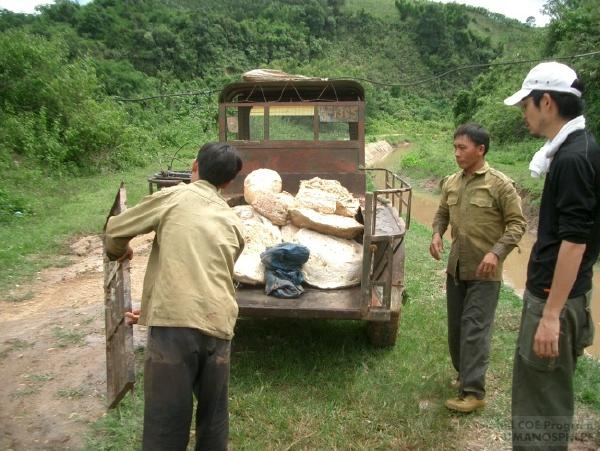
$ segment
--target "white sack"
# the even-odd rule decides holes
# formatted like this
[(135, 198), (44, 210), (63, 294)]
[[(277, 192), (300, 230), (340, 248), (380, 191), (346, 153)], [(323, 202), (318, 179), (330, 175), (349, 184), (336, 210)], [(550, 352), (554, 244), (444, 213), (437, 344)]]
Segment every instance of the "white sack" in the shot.
[(265, 282), (264, 266), (260, 259), (260, 254), (268, 247), (274, 246), (282, 241), (280, 229), (271, 223), (270, 221), (259, 214), (250, 205), (234, 206), (233, 210), (242, 218), (245, 247), (234, 267), (234, 277), (236, 281), (254, 285), (261, 284)]
[(280, 193), (282, 190), (282, 180), (280, 175), (275, 171), (270, 169), (263, 168), (257, 169), (249, 173), (244, 180), (244, 198), (247, 204), (251, 205), (255, 201), (257, 193), (261, 192)]
[(310, 256), (307, 262), (303, 265), (302, 270), (307, 284), (323, 289), (329, 289), (349, 287), (360, 284), (362, 269), (362, 246), (352, 240), (347, 240), (322, 234), (308, 229), (300, 229), (293, 235), (292, 242), (306, 246), (310, 251)]

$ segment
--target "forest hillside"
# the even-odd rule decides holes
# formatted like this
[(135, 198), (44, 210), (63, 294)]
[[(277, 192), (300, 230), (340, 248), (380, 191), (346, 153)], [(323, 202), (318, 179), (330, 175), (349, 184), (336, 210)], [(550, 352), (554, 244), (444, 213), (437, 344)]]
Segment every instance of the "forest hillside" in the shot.
[[(444, 4), (423, 0), (257, 0), (248, 3), (235, 0), (94, 0), (82, 6), (72, 0), (60, 0), (40, 8), (31, 16), (0, 9), (0, 177), (0, 225), (26, 221), (38, 209), (28, 192), (32, 180), (50, 176), (56, 179), (111, 173), (142, 166), (158, 155), (172, 156), (181, 146), (194, 146), (216, 137), (216, 94), (225, 83), (240, 80), (245, 70), (268, 68), (299, 74), (331, 78), (352, 78), (361, 82), (366, 90), (368, 140), (402, 131), (411, 140), (423, 130), (445, 130), (467, 120), (481, 121), (490, 131), (495, 142), (510, 150), (511, 144), (530, 139), (517, 108), (505, 108), (500, 100), (514, 91), (534, 62), (557, 58), (575, 66), (587, 87), (587, 124), (596, 133), (600, 132), (600, 13), (595, 0), (549, 0), (544, 7), (552, 22), (542, 29), (486, 10), (453, 3)], [(418, 163), (429, 171), (432, 167), (426, 153)], [(503, 160), (513, 160), (510, 153)]]

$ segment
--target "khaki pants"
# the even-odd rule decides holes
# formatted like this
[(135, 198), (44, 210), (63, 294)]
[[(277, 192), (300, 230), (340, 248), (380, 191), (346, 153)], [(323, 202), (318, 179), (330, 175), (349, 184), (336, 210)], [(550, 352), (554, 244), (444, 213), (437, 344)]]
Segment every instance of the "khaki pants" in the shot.
[(512, 391), (512, 441), (514, 450), (530, 450), (535, 447), (547, 450), (567, 450), (572, 430), (572, 423), (574, 408), (573, 377), (578, 356), (582, 355), (584, 348), (592, 343), (594, 328), (590, 308), (591, 294), (568, 299), (560, 318), (559, 354), (558, 358), (538, 358), (533, 351), (533, 342), (546, 300), (534, 296), (526, 290), (524, 294), (521, 323), (514, 361)]
[(492, 327), (499, 296), (500, 281), (461, 281), (447, 274), (446, 292), (447, 296), (448, 326), (448, 340), (450, 356), (454, 367), (459, 374), (459, 396), (473, 394), (480, 399), (485, 398), (485, 377), (488, 366)]

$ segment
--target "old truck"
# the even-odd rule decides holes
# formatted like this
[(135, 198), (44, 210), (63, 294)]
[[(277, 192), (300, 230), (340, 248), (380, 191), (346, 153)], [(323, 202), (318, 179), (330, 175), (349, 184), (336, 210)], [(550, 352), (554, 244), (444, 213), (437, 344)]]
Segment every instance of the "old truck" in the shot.
[[(282, 178), (283, 190), (295, 195), (301, 181), (315, 177), (337, 180), (360, 200), (361, 206), (355, 219), (364, 224), (364, 231), (357, 239), (363, 246), (361, 285), (342, 289), (321, 289), (306, 287), (302, 296), (296, 299), (284, 299), (265, 295), (263, 287), (240, 284), (237, 291), (240, 316), (257, 317), (310, 318), (366, 321), (371, 343), (376, 346), (393, 346), (396, 340), (404, 292), (405, 262), (404, 241), (410, 224), (411, 186), (386, 168), (365, 168), (365, 95), (363, 87), (354, 80), (334, 80), (291, 77), (287, 79), (264, 79), (236, 82), (225, 86), (220, 93), (218, 118), (219, 140), (231, 143), (242, 153), (244, 164), (242, 172), (224, 193), (231, 206), (244, 204), (243, 187), (245, 176), (256, 169), (265, 168), (277, 171)], [(150, 191), (190, 180), (189, 171), (166, 170), (155, 173), (148, 179)]]

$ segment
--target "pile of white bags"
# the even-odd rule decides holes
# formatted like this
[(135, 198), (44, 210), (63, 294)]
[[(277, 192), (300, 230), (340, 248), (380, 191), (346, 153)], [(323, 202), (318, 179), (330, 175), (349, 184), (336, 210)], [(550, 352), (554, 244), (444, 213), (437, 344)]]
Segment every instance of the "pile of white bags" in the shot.
[(316, 178), (301, 181), (297, 196), (283, 191), (281, 178), (277, 172), (269, 169), (258, 169), (248, 174), (244, 182), (244, 198), (249, 205), (233, 207), (244, 223), (246, 247), (235, 265), (235, 276), (238, 281), (250, 284), (264, 284), (264, 267), (260, 260), (260, 255), (266, 248), (281, 242), (297, 243), (309, 247), (310, 257), (302, 269), (307, 284), (324, 289), (348, 287), (360, 284), (362, 261), (362, 246), (354, 239), (363, 231), (363, 226), (354, 218), (359, 208), (359, 200), (337, 181)]

